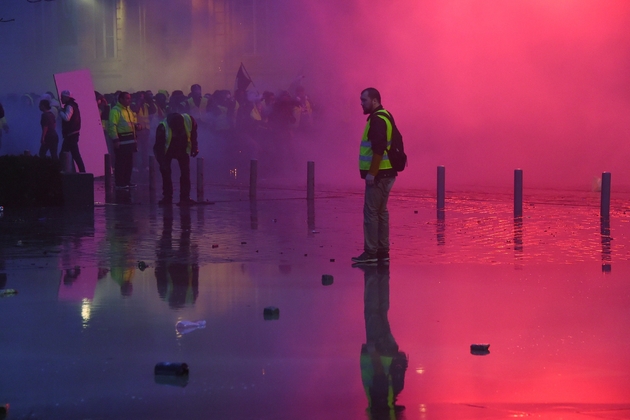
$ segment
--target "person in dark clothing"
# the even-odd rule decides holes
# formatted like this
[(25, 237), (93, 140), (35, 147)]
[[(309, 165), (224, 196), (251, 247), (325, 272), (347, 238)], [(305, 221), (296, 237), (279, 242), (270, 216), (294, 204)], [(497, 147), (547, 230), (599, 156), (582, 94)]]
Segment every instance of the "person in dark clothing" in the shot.
[(380, 93), (375, 88), (367, 88), (361, 92), (361, 104), (364, 114), (369, 116), (360, 145), (359, 162), (360, 177), (365, 180), (364, 213), (364, 252), (356, 257), (352, 257), (352, 261), (360, 264), (381, 261), (389, 261), (389, 214), (387, 208), (388, 198), (398, 172), (391, 165), (387, 152), (391, 145), (392, 129), (395, 123), (391, 114), (382, 107)]
[(50, 101), (46, 100), (41, 100), (39, 104), (39, 108), (42, 112), (40, 123), (42, 129), (41, 144), (39, 152), (39, 156), (43, 158), (45, 157), (47, 152), (50, 151), (51, 158), (57, 161), (58, 157), (57, 153), (59, 140), (56, 130), (56, 120), (54, 115), (51, 111)]
[(79, 108), (70, 91), (64, 90), (61, 94), (61, 101), (63, 108), (59, 110), (59, 115), (62, 120), (62, 131), (63, 141), (61, 149), (61, 153), (70, 152), (73, 160), (82, 174), (86, 172), (83, 160), (80, 154), (78, 145), (81, 126), (81, 118)]
[(193, 205), (197, 203), (190, 198), (191, 183), (190, 178), (190, 156), (195, 157), (199, 154), (197, 138), (197, 124), (194, 118), (187, 114), (172, 113), (167, 116), (166, 120), (159, 124), (156, 133), (156, 141), (153, 149), (156, 159), (160, 166), (160, 171), (163, 182), (163, 199), (159, 201), (160, 205), (172, 205), (173, 188), (171, 176), (171, 163), (173, 159), (177, 160), (180, 170), (180, 206)]

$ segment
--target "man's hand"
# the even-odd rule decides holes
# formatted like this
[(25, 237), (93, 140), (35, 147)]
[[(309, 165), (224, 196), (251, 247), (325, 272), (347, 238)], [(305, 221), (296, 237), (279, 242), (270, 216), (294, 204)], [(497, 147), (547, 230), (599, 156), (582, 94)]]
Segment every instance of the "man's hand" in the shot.
[(199, 150), (197, 149), (198, 150), (191, 151), (191, 157), (195, 157), (199, 154)]
[(365, 181), (366, 181), (366, 185), (371, 186), (373, 186), (375, 183), (375, 176), (368, 173), (366, 176)]

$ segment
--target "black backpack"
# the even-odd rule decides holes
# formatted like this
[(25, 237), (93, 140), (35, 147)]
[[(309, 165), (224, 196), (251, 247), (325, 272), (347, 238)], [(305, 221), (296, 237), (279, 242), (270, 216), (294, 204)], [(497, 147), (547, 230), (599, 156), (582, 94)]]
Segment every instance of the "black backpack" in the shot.
[(392, 125), (392, 130), (391, 147), (387, 151), (388, 157), (393, 169), (399, 172), (403, 171), (407, 165), (407, 156), (404, 151), (404, 147), (402, 135), (395, 124), (391, 115), (386, 112), (377, 112), (377, 114), (386, 117)]

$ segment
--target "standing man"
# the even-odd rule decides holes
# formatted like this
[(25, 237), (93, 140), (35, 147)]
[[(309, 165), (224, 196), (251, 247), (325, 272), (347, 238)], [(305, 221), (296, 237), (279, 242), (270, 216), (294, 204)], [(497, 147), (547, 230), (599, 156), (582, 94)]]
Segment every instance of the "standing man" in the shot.
[(56, 129), (56, 120), (54, 115), (51, 111), (50, 101), (45, 99), (40, 101), (39, 108), (42, 112), (40, 123), (42, 129), (42, 133), (40, 141), (41, 145), (39, 151), (39, 156), (43, 159), (46, 155), (47, 151), (50, 151), (51, 158), (54, 160), (58, 159), (57, 151), (59, 138)]
[(133, 169), (133, 153), (137, 151), (136, 130), (142, 129), (137, 122), (137, 118), (134, 112), (130, 109), (131, 101), (131, 95), (127, 92), (121, 92), (118, 96), (118, 103), (111, 110), (109, 115), (108, 130), (109, 137), (113, 141), (115, 156), (115, 185), (117, 189), (133, 188), (137, 185), (131, 183), (131, 177)]
[(61, 92), (61, 101), (63, 108), (59, 110), (59, 115), (62, 121), (62, 131), (63, 141), (61, 149), (61, 153), (70, 152), (73, 160), (82, 174), (86, 172), (84, 164), (78, 148), (79, 137), (81, 126), (81, 118), (79, 108), (76, 102), (68, 89)]
[(389, 214), (387, 208), (388, 198), (398, 172), (393, 169), (386, 152), (391, 146), (392, 130), (395, 123), (391, 114), (382, 107), (380, 93), (374, 88), (368, 88), (362, 91), (360, 99), (364, 114), (368, 115), (367, 122), (360, 145), (359, 162), (360, 177), (365, 180), (364, 215), (364, 253), (351, 259), (356, 263), (375, 263), (379, 261), (389, 261)]
[(191, 184), (190, 179), (190, 156), (195, 157), (199, 154), (197, 138), (197, 124), (194, 118), (187, 114), (170, 113), (164, 121), (158, 125), (154, 150), (155, 157), (160, 166), (160, 171), (163, 182), (163, 199), (159, 201), (160, 205), (172, 205), (173, 187), (171, 176), (171, 163), (173, 159), (177, 160), (180, 170), (180, 206), (187, 206), (197, 204), (194, 200), (190, 199)]

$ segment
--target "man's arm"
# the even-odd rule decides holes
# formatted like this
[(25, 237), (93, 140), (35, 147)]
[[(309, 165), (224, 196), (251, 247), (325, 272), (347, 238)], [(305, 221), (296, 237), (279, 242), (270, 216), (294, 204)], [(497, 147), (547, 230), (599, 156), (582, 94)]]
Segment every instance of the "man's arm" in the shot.
[(112, 141), (117, 142), (118, 140), (118, 134), (117, 127), (119, 122), (120, 116), (119, 110), (115, 108), (110, 111), (108, 125), (108, 134)]
[(71, 105), (67, 104), (64, 108), (59, 110), (59, 115), (65, 122), (70, 121), (71, 118), (73, 114), (73, 108)]

